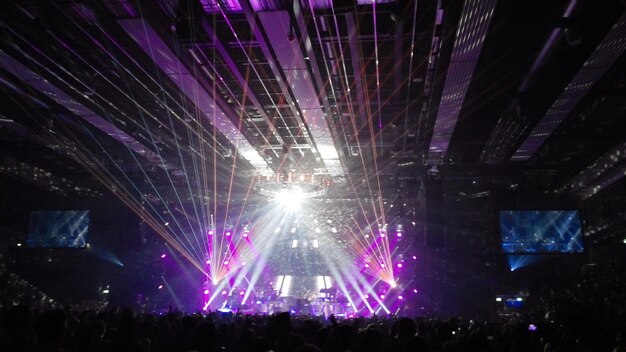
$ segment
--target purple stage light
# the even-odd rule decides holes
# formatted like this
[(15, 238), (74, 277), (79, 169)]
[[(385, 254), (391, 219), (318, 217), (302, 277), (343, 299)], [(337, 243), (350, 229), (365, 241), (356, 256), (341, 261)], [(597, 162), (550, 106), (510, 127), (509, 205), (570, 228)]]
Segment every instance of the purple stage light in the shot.
[(397, 268), (402, 268), (403, 266), (403, 264), (402, 263), (398, 263), (397, 266)]
[(403, 300), (403, 296), (401, 295), (399, 296), (398, 297), (399, 300)]
[(215, 233), (214, 232), (213, 230), (209, 230), (208, 233), (209, 236), (211, 236)]
[(364, 297), (367, 299), (370, 297), (369, 294), (366, 294)]
[(202, 292), (206, 295), (208, 295), (210, 293), (208, 289), (206, 289)]
[(228, 265), (229, 263), (229, 262), (227, 259), (225, 262), (224, 260), (224, 265)]
[(413, 289), (413, 290), (414, 293), (418, 293), (418, 290), (417, 289)]
[(163, 288), (163, 285), (159, 285), (158, 288), (159, 290)]
[(208, 265), (211, 263), (210, 259), (208, 259), (204, 262)]
[(165, 258), (166, 258), (166, 254), (165, 253), (160, 256), (162, 259)]
[(245, 238), (247, 238), (249, 234), (248, 232), (244, 232), (242, 236)]
[(224, 234), (227, 236), (231, 236), (231, 232), (229, 231), (228, 231)]
[(225, 291), (224, 289), (221, 293), (222, 295), (226, 295), (227, 293), (226, 289)]
[(385, 299), (385, 295), (383, 294), (381, 294), (380, 297), (381, 299)]
[(381, 232), (380, 235), (380, 237), (386, 237), (386, 234), (383, 232)]
[(239, 293), (242, 297), (245, 293), (245, 291), (240, 291)]
[(365, 268), (369, 268), (369, 264), (366, 263), (364, 266)]
[(414, 255), (413, 257), (412, 255), (412, 259), (415, 260), (418, 258)]
[(397, 237), (402, 237), (402, 232), (398, 232), (396, 233)]

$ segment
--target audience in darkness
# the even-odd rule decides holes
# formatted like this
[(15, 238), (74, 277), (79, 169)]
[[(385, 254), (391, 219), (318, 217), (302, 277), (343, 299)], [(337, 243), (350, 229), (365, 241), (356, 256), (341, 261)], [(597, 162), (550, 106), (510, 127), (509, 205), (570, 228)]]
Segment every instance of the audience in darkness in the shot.
[[(416, 317), (376, 316), (339, 320), (334, 317), (329, 318), (281, 313), (273, 315), (248, 315), (233, 313), (184, 314), (174, 311), (163, 314), (140, 314), (128, 309), (84, 309), (60, 308), (48, 299), (41, 301), (41, 293), (3, 269), (0, 291), (4, 300), (0, 316), (0, 351), (83, 351), (87, 352), (128, 351), (164, 351), (197, 352), (228, 351), (238, 352), (275, 351), (376, 352), (380, 351), (457, 352), (465, 351), (488, 352), (496, 351), (517, 352), (605, 351), (618, 352), (626, 350), (626, 306), (624, 299), (626, 292), (621, 266), (610, 263), (568, 285), (548, 285), (531, 291), (524, 308), (520, 311), (483, 320), (428, 316)], [(15, 300), (17, 291), (25, 291), (19, 297), (31, 296), (30, 305), (20, 304)], [(537, 327), (529, 329), (530, 323)]]

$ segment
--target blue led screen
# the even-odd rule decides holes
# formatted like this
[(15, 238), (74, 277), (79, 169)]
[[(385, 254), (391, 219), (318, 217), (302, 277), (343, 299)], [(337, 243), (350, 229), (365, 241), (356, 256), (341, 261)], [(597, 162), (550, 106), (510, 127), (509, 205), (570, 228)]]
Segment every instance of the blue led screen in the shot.
[(582, 253), (584, 249), (582, 227), (578, 211), (574, 210), (507, 210), (500, 212), (500, 221), (502, 248), (505, 253), (528, 254), (569, 254)]
[(65, 210), (63, 211), (35, 211), (31, 212), (27, 238), (27, 246), (33, 248), (39, 247), (52, 248), (82, 248), (86, 246), (89, 227), (89, 211), (85, 210)]

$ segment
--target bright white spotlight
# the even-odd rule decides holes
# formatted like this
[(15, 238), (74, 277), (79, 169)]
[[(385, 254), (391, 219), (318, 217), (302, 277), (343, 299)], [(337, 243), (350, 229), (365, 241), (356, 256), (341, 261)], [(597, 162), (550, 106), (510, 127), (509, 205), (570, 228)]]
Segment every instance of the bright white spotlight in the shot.
[(283, 206), (289, 209), (298, 209), (300, 205), (306, 196), (304, 192), (298, 187), (291, 188), (284, 188), (282, 189), (274, 195), (274, 200)]

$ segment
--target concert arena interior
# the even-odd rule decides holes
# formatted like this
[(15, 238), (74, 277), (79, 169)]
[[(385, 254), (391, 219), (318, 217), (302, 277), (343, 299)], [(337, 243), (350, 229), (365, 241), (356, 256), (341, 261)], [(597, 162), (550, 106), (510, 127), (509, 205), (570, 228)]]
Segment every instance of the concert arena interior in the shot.
[(0, 3), (0, 350), (14, 351), (626, 351), (626, 345), (626, 64), (626, 2), (619, 0), (13, 0)]

